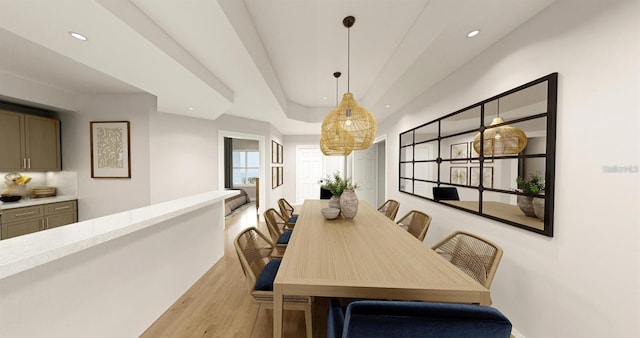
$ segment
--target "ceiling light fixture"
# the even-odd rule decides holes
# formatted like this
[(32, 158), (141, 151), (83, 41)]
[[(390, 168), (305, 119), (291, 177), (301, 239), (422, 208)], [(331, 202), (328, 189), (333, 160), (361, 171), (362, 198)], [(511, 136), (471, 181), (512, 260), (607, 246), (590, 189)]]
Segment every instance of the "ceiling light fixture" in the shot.
[(467, 37), (472, 38), (470, 37), (474, 37), (479, 34), (480, 31), (476, 29), (477, 30), (474, 30), (470, 31), (467, 35)]
[(385, 104), (385, 108), (390, 108), (391, 106), (387, 104), (386, 106)]
[[(339, 130), (346, 130), (353, 138), (353, 150), (361, 150), (366, 149), (372, 144), (376, 134), (377, 128), (376, 122), (371, 113), (366, 109), (358, 104), (349, 90), (350, 88), (350, 29), (355, 22), (354, 16), (348, 16), (343, 19), (343, 24), (348, 30), (348, 60), (347, 69), (348, 89), (338, 107), (330, 112), (325, 118), (322, 125), (322, 132), (327, 132)], [(335, 127), (336, 123), (340, 128)]]
[(489, 127), (475, 136), (473, 143), (474, 150), (479, 154), (481, 153), (480, 144), (482, 137), (484, 140), (484, 148), (483, 152), (485, 156), (517, 154), (524, 150), (527, 144), (527, 135), (520, 129), (506, 124), (503, 118), (498, 115), (500, 114), (499, 99), (498, 98), (497, 105), (497, 115), (492, 121)]
[(78, 40), (85, 41), (89, 40), (87, 38), (87, 37), (79, 33), (75, 32), (69, 32), (69, 35)]
[[(327, 156), (346, 156), (352, 153), (354, 143), (353, 136), (348, 132), (338, 123), (333, 123), (329, 129), (322, 128), (321, 130), (320, 147), (323, 154)], [(334, 72), (333, 74), (336, 79), (336, 106), (338, 106), (338, 80), (341, 75), (341, 72)], [(323, 126), (326, 124), (323, 120)]]

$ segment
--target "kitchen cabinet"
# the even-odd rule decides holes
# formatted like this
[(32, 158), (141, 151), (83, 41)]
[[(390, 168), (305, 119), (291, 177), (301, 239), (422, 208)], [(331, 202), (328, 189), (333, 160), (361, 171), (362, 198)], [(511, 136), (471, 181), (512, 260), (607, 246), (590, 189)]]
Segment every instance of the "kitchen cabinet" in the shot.
[(39, 231), (53, 228), (77, 222), (77, 200), (58, 202), (26, 207), (6, 209), (2, 210), (1, 227), (1, 239), (6, 239)]
[(7, 111), (0, 109), (0, 172), (5, 171), (61, 171), (60, 140), (60, 121), (56, 119)]

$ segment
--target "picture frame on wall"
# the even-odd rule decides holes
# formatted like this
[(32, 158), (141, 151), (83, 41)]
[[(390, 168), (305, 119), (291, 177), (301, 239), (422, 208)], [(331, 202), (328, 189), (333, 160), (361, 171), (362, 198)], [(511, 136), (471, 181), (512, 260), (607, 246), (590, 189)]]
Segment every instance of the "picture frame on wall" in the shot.
[(467, 185), (468, 179), (468, 167), (450, 167), (450, 183), (452, 184)]
[(274, 189), (278, 187), (278, 167), (272, 167), (272, 189)]
[[(483, 169), (482, 179), (483, 187), (488, 188), (493, 188), (493, 167), (488, 167), (484, 166)], [(471, 186), (476, 186), (476, 187), (480, 185), (480, 167), (470, 167), (470, 176), (469, 181)]]
[(278, 159), (278, 143), (272, 140), (271, 144), (272, 156), (271, 162), (273, 163), (277, 163)]
[(279, 164), (283, 164), (283, 146), (280, 144), (278, 144), (278, 162)]
[(467, 163), (468, 161), (468, 148), (469, 144), (465, 142), (465, 143), (452, 144), (450, 147), (450, 153), (451, 163), (460, 164)]
[(278, 167), (278, 186), (282, 185), (283, 183), (283, 167)]
[(90, 126), (91, 171), (91, 178), (131, 178), (131, 167), (130, 163), (131, 159), (130, 148), (130, 121), (91, 121)]

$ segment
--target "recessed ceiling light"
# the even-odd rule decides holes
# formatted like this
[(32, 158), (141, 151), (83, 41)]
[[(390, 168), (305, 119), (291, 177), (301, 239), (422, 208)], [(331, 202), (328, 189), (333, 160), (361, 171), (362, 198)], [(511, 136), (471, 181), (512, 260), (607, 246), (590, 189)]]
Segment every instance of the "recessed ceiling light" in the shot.
[(324, 96), (323, 95), (322, 100), (327, 100), (327, 98), (328, 97)]
[(87, 37), (79, 33), (75, 32), (69, 32), (70, 35), (75, 38), (82, 41), (86, 41), (88, 40)]
[(478, 30), (472, 30), (474, 31), (470, 31), (467, 35), (467, 37), (469, 37), (470, 38), (475, 36), (479, 34), (480, 31)]
[(385, 108), (390, 108), (391, 106), (387, 104), (386, 106), (385, 104)]
[(188, 111), (189, 110), (193, 111), (195, 109), (192, 107), (188, 107)]

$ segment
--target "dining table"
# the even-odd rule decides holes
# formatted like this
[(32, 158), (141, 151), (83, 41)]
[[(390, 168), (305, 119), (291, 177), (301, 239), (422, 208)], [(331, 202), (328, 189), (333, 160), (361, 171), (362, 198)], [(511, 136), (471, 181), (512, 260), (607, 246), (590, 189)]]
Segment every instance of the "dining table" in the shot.
[(480, 284), (366, 202), (360, 199), (356, 216), (350, 220), (341, 216), (331, 220), (323, 218), (321, 210), (328, 207), (328, 200), (305, 200), (303, 204), (274, 282), (273, 332), (275, 337), (282, 337), (283, 313), (283, 296), (300, 296), (406, 300), (476, 304), (487, 305), (491, 303), (489, 290)]

